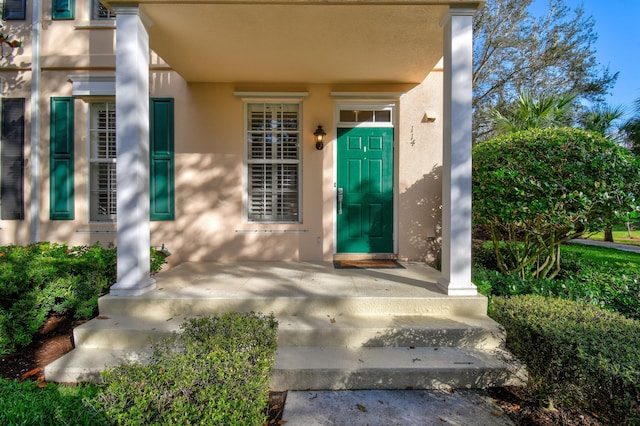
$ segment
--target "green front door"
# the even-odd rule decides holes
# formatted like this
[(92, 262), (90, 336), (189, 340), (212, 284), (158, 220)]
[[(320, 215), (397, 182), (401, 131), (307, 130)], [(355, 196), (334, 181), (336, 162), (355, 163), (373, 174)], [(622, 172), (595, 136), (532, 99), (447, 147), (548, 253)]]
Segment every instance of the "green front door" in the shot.
[(350, 128), (348, 129), (338, 129), (337, 192), (337, 253), (393, 253), (393, 128)]

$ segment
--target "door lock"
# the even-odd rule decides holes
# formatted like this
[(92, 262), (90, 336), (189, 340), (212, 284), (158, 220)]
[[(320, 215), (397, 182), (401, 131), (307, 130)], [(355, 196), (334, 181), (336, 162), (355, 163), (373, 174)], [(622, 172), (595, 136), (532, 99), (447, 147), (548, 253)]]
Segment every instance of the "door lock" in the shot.
[(338, 214), (342, 214), (342, 205), (344, 196), (343, 192), (343, 188), (338, 188), (337, 194), (338, 210)]

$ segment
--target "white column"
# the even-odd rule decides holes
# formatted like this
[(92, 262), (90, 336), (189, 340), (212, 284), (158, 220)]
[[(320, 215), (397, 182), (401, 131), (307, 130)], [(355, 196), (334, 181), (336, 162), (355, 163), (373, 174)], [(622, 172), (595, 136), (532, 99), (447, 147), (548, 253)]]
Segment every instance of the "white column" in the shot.
[(111, 287), (110, 294), (114, 296), (135, 296), (156, 288), (155, 280), (150, 277), (149, 171), (149, 47), (148, 34), (143, 22), (143, 16), (137, 6), (114, 6), (116, 17), (116, 86), (117, 224), (117, 282)]
[(476, 286), (471, 282), (472, 190), (472, 45), (473, 36), (472, 26), (475, 9), (451, 7), (443, 20), (444, 34), (444, 113), (442, 213), (442, 233), (441, 276), (438, 283), (450, 296), (477, 296)]

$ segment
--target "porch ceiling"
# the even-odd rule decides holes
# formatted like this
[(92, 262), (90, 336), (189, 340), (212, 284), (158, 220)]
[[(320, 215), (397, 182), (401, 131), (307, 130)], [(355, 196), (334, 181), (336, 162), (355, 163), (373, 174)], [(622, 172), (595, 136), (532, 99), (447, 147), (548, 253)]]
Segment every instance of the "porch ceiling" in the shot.
[[(273, 83), (419, 83), (442, 57), (443, 31), (439, 24), (449, 4), (464, 5), (478, 2), (433, 0), (429, 1), (369, 1), (347, 0), (340, 1), (298, 0), (280, 1), (208, 0), (193, 1), (167, 0), (140, 0), (141, 8), (151, 21), (149, 31), (151, 48), (185, 79), (192, 82)], [(126, 1), (110, 0), (112, 5)]]

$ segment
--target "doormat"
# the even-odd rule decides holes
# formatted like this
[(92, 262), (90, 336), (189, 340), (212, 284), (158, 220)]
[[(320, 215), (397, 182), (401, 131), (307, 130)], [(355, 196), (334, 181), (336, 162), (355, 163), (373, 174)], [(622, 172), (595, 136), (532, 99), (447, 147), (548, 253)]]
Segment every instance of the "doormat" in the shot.
[(367, 259), (365, 260), (352, 260), (334, 261), (334, 268), (337, 269), (405, 269), (402, 265), (395, 260), (391, 259)]

